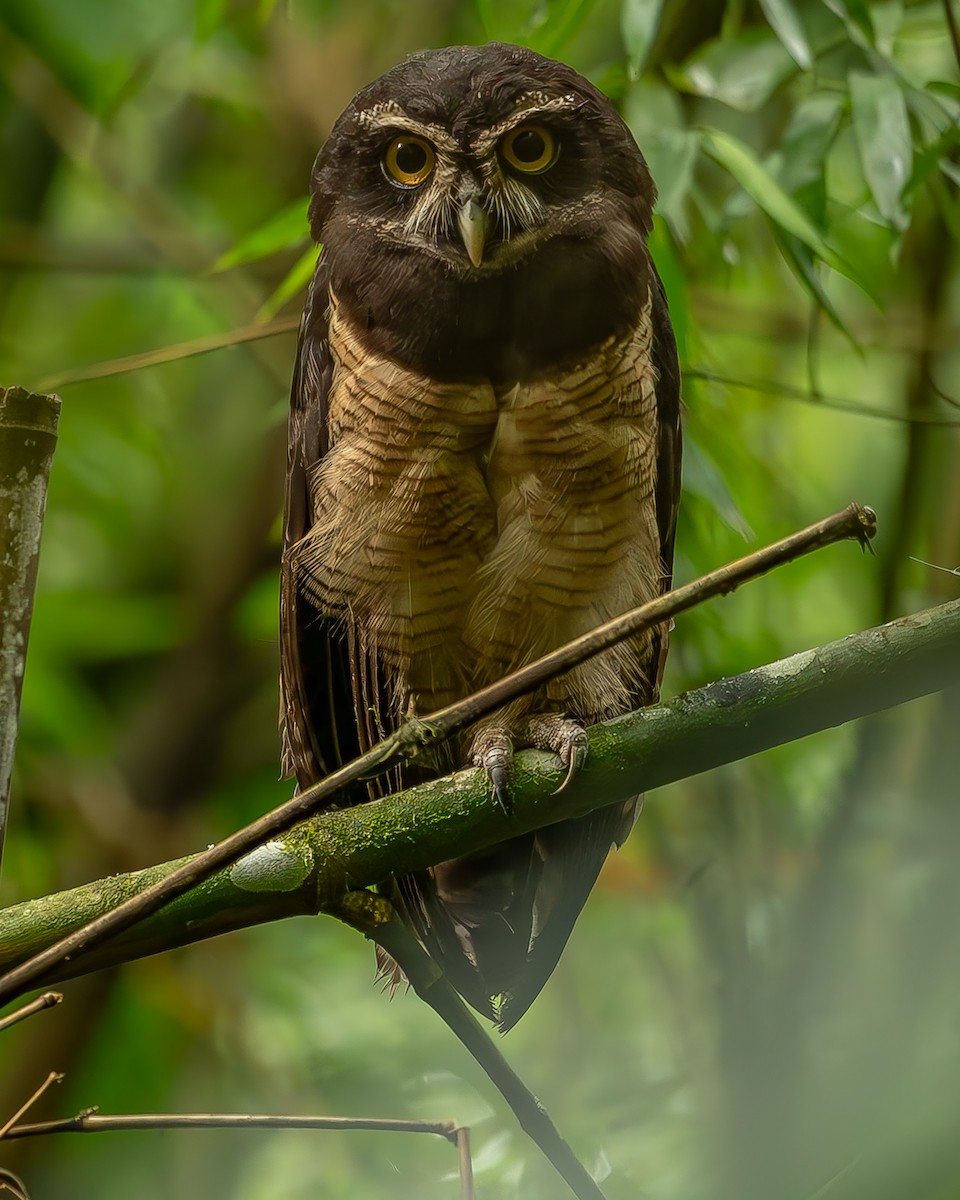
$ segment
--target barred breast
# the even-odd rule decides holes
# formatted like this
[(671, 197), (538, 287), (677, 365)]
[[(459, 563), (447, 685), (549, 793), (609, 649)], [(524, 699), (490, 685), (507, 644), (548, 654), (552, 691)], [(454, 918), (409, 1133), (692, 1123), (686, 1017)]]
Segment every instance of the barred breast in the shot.
[[(367, 350), (332, 297), (328, 339), (334, 366), (328, 401), (329, 448), (310, 478), (314, 523), (296, 553), (305, 592), (322, 613), (348, 624), (362, 651), (378, 658), (395, 678), (394, 719), (404, 714), (411, 693), (420, 712), (437, 708), (660, 592), (662, 573), (654, 502), (656, 425), (649, 303), (631, 335), (604, 343), (588, 361), (564, 373), (497, 388), (490, 383), (437, 382)], [(649, 644), (644, 640), (623, 644), (563, 677), (513, 711), (560, 708), (587, 721), (625, 711), (645, 684)]]
[(314, 468), (310, 481), (314, 523), (297, 554), (305, 592), (325, 615), (340, 618), (355, 636), (360, 651), (386, 664), (393, 679), (395, 716), (404, 714), (410, 692), (423, 712), (449, 703), (467, 691), (461, 632), (475, 577), (494, 540), (496, 514), (483, 474), (483, 458), (497, 421), (497, 402), (490, 384), (444, 383), (425, 377), (365, 348), (332, 296), (328, 340), (334, 367), (328, 399), (329, 450)]
[[(487, 683), (660, 593), (663, 577), (655, 504), (656, 468), (656, 374), (651, 359), (652, 330), (649, 300), (634, 331), (628, 337), (606, 341), (589, 361), (563, 374), (516, 386), (499, 398), (501, 407), (486, 472), (487, 485), (497, 504), (497, 536), (478, 572), (476, 590), (465, 621), (464, 638), (475, 658), (478, 683)], [(540, 695), (524, 700), (518, 710), (560, 709), (588, 721), (625, 712), (648, 687), (649, 637), (624, 643), (553, 682)]]

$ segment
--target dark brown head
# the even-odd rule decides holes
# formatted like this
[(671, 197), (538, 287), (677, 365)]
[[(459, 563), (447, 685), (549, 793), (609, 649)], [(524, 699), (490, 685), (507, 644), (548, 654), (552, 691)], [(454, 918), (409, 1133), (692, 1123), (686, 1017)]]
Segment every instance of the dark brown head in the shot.
[[(465, 374), (538, 369), (564, 348), (569, 356), (630, 324), (646, 297), (646, 241), (655, 192), (645, 162), (625, 124), (600, 91), (571, 68), (519, 47), (492, 44), (481, 47), (454, 47), (415, 54), (360, 92), (337, 122), (315, 165), (310, 215), (313, 234), (322, 243), (331, 285), (369, 333), (375, 347), (436, 372)], [(518, 338), (503, 321), (525, 324), (525, 308), (532, 327)], [(552, 331), (565, 304), (570, 317), (560, 335)], [(538, 326), (537, 310), (545, 308), (550, 320)]]

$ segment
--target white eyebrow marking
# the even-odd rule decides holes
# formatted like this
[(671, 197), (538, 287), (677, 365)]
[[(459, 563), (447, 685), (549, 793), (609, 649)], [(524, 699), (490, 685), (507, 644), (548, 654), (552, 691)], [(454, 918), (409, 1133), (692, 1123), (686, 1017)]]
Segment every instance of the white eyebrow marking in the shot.
[(458, 143), (444, 126), (421, 120), (406, 113), (396, 101), (385, 101), (361, 112), (358, 119), (361, 125), (373, 131), (392, 128), (416, 134), (429, 140), (438, 149), (451, 154), (460, 150)]
[(539, 91), (518, 96), (514, 112), (478, 136), (473, 143), (473, 147), (479, 155), (487, 152), (503, 135), (519, 125), (524, 124), (539, 116), (562, 110), (567, 111), (574, 109), (582, 103), (581, 99), (574, 94), (550, 97)]

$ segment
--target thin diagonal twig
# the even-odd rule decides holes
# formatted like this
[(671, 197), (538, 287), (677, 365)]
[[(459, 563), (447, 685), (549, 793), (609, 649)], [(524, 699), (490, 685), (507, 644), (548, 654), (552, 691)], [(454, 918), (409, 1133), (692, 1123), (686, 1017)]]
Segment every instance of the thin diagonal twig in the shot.
[(299, 318), (277, 318), (270, 321), (249, 323), (221, 334), (213, 334), (166, 346), (153, 350), (53, 373), (38, 381), (37, 391), (57, 391), (68, 385), (124, 374), (146, 368), (201, 355), (294, 331), (298, 326)]
[(51, 991), (42, 994), (29, 1003), (0, 1019), (0, 1032), (37, 1013), (61, 1003), (64, 998), (61, 993)]
[[(9, 1124), (0, 1135), (12, 1139), (67, 1133), (86, 1133), (186, 1129), (280, 1129), (337, 1131), (359, 1130), (431, 1134), (441, 1136), (457, 1148), (461, 1200), (475, 1200), (469, 1130), (452, 1120), (432, 1121), (387, 1118), (312, 1116), (241, 1113), (171, 1113), (102, 1114), (94, 1107), (67, 1118), (21, 1125)], [(39, 1091), (17, 1115), (21, 1115), (38, 1096)], [(42, 1090), (54, 1080), (52, 1075)]]
[(44, 1081), (36, 1090), (7, 1121), (0, 1129), (0, 1140), (4, 1139), (19, 1120), (40, 1098), (54, 1083), (60, 1083), (64, 1077), (60, 1072), (50, 1072)]
[(454, 1120), (432, 1121), (409, 1119), (244, 1113), (160, 1113), (102, 1114), (94, 1107), (70, 1117), (48, 1121), (14, 1126), (8, 1129), (7, 1135), (10, 1139), (74, 1132), (113, 1132), (141, 1130), (224, 1128), (228, 1129), (271, 1128), (325, 1130), (366, 1130), (433, 1134), (444, 1138), (453, 1145), (457, 1145), (457, 1124)]

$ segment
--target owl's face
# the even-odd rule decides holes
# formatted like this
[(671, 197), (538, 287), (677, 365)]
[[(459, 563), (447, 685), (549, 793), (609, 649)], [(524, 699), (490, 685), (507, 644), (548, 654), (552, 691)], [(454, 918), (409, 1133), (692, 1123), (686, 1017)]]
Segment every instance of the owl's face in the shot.
[(655, 192), (645, 162), (627, 127), (602, 93), (571, 68), (519, 47), (492, 44), (481, 47), (453, 47), (414, 55), (359, 93), (337, 122), (314, 167), (310, 228), (323, 247), (323, 277), (371, 348), (436, 375), (512, 377), (536, 372), (632, 326), (648, 296), (647, 237)]
[(319, 241), (329, 219), (348, 207), (352, 235), (372, 236), (383, 244), (406, 248), (442, 261), (450, 271), (466, 277), (495, 273), (526, 259), (552, 237), (591, 235), (620, 197), (625, 206), (644, 204), (648, 221), (653, 189), (643, 161), (624, 124), (600, 92), (570, 68), (517, 47), (494, 44), (483, 47), (455, 47), (412, 56), (359, 94), (338, 122), (316, 165), (312, 222)]

